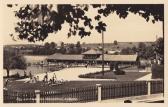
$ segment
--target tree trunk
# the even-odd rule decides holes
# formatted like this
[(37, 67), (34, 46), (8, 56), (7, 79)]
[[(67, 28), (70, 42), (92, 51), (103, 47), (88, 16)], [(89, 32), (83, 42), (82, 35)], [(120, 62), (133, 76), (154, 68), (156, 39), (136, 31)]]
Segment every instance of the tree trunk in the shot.
[(9, 77), (9, 69), (6, 69), (7, 73), (7, 77)]

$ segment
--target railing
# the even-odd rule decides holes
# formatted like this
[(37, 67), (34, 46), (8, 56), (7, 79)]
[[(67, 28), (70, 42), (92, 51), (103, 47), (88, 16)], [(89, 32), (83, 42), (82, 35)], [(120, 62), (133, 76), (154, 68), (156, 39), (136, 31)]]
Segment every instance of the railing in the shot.
[(99, 101), (107, 99), (111, 99), (125, 97), (138, 96), (143, 95), (147, 95), (159, 93), (163, 93), (164, 89), (163, 84), (164, 86), (163, 80), (158, 80), (156, 81), (140, 81), (122, 82), (116, 81), (114, 82), (110, 85), (105, 85), (99, 84), (95, 86), (85, 87), (69, 89), (57, 90), (58, 89), (51, 91), (40, 91), (40, 90), (33, 92), (15, 92), (7, 90), (4, 90), (4, 103), (48, 103), (74, 103), (81, 102), (79, 103), (94, 101)]
[(105, 86), (102, 86), (102, 100), (116, 98), (127, 97), (131, 96), (146, 95), (147, 93), (147, 83), (144, 81), (138, 81), (134, 82), (122, 83)]
[(40, 102), (43, 103), (67, 103), (80, 102), (84, 102), (95, 101), (97, 100), (96, 87), (87, 87), (83, 88), (77, 88), (65, 90), (50, 91), (46, 92), (40, 92)]
[(164, 84), (163, 80), (158, 81), (158, 80), (154, 81), (150, 81), (151, 85), (151, 89), (149, 90), (151, 90), (151, 94), (159, 93), (163, 93), (164, 89)]
[(4, 96), (3, 101), (4, 99), (4, 103), (35, 103), (36, 101), (36, 96), (35, 92), (18, 92), (5, 90), (3, 92), (4, 95), (2, 96)]

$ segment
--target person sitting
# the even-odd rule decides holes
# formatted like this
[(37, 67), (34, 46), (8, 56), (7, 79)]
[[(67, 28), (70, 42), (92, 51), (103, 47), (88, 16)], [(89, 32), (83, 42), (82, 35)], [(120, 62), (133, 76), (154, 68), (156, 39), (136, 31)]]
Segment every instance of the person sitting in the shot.
[(49, 84), (53, 84), (53, 80), (51, 78), (49, 81)]

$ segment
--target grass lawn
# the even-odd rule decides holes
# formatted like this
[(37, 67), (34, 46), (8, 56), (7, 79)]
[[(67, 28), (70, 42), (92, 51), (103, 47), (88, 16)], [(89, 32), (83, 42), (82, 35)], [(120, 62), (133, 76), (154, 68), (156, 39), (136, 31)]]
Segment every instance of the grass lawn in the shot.
[(51, 90), (64, 89), (77, 88), (84, 87), (93, 86), (97, 86), (95, 85), (99, 83), (104, 84), (111, 84), (112, 81), (105, 81), (107, 82), (101, 81), (70, 81), (66, 82), (61, 85), (53, 86), (51, 86), (42, 82), (32, 83), (25, 83), (22, 81), (12, 81), (14, 82), (9, 82), (8, 86), (6, 87), (10, 90), (13, 89), (11, 90), (20, 91), (28, 91), (41, 90), (45, 90), (43, 91), (48, 90), (46, 91)]
[(101, 79), (99, 78), (104, 79), (116, 79), (118, 81), (133, 81), (146, 75), (150, 73), (148, 72), (125, 72), (125, 75), (115, 75), (114, 72), (108, 71), (110, 72), (106, 71), (104, 72), (104, 76), (102, 76), (102, 73), (92, 73), (88, 75), (87, 74), (87, 78), (92, 78)]
[(16, 81), (12, 80), (12, 81), (8, 83), (7, 88), (7, 89), (15, 91), (30, 91), (39, 90), (43, 91), (54, 90), (60, 90), (58, 89), (64, 90), (74, 88), (88, 87), (92, 86), (96, 86), (96, 84), (108, 85), (113, 84), (117, 84), (129, 81), (129, 82), (134, 81), (137, 79), (142, 77), (150, 73), (146, 72), (125, 72), (125, 75), (116, 75), (112, 72), (110, 71), (106, 71), (104, 74), (103, 78), (102, 75), (100, 72), (96, 73), (93, 73), (89, 74), (90, 78), (96, 79), (94, 78), (112, 79), (116, 78), (116, 81), (112, 80), (99, 80), (93, 81), (89, 80), (83, 81), (68, 81), (62, 84), (63, 85), (57, 85), (53, 86), (43, 83), (45, 82), (29, 83), (25, 83), (22, 81)]
[(51, 86), (47, 84), (42, 83), (44, 82), (30, 83), (25, 83), (22, 81), (17, 81), (9, 82), (8, 87), (7, 85), (7, 89), (14, 91), (28, 91), (28, 92), (36, 90), (46, 91), (53, 90), (61, 90), (59, 89), (63, 90), (75, 88), (80, 88), (85, 87), (96, 86), (96, 84), (108, 85), (112, 84), (110, 85), (115, 84), (120, 84), (126, 82), (132, 82), (130, 81), (111, 81), (113, 80), (104, 81), (98, 80), (100, 81), (70, 81), (63, 83), (65, 84), (55, 86)]

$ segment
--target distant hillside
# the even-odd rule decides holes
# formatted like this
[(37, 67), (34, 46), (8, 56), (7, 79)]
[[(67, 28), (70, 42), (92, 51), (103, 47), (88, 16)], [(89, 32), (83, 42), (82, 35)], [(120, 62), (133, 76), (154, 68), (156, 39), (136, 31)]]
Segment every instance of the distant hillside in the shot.
[[(131, 48), (135, 46), (135, 47), (139, 47), (138, 46), (140, 42), (118, 42), (116, 46), (114, 43), (106, 43), (104, 44), (105, 50), (114, 50), (112, 49), (116, 50), (114, 49), (120, 49), (120, 50), (124, 48), (128, 48), (127, 47)], [(31, 44), (19, 44), (21, 45), (18, 44), (16, 45), (5, 45), (4, 48), (9, 49), (13, 48), (26, 49), (32, 49), (34, 47), (38, 47), (43, 45)], [(87, 44), (82, 44), (81, 43), (82, 47), (88, 47), (93, 49), (97, 49), (95, 48), (101, 47), (101, 43), (85, 43)], [(146, 46), (152, 45), (153, 42), (142, 42), (146, 44)], [(67, 44), (65, 44), (65, 47), (67, 47)]]
[[(138, 46), (140, 42), (119, 42), (117, 43), (119, 44), (115, 45), (112, 43), (105, 43), (104, 45), (105, 49), (109, 50), (112, 49), (116, 49), (116, 48), (120, 49), (127, 48), (127, 47), (131, 48), (135, 46), (135, 47), (139, 47)], [(82, 44), (83, 47), (88, 47), (93, 48), (93, 49), (98, 47), (101, 46), (101, 43), (93, 43), (91, 44)], [(148, 46), (152, 45), (153, 42), (142, 42), (146, 44), (146, 46)]]
[(13, 44), (15, 45), (4, 45), (4, 48), (23, 48), (30, 49), (34, 47), (42, 46), (43, 45), (33, 44), (15, 44), (17, 45)]

